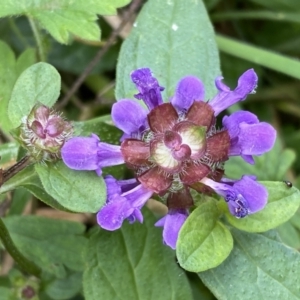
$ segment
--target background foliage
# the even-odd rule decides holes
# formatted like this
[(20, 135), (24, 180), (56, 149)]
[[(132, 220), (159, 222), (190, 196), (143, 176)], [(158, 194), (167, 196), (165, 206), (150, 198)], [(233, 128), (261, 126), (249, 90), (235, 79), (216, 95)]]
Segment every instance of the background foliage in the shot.
[[(207, 100), (215, 94), (213, 79), (222, 73), (227, 83), (233, 88), (239, 75), (252, 66), (260, 77), (257, 93), (241, 104), (236, 105), (229, 110), (246, 109), (257, 114), (260, 119), (271, 123), (277, 128), (279, 139), (270, 153), (257, 158), (254, 166), (244, 164), (238, 159), (232, 159), (226, 166), (226, 175), (235, 178), (247, 173), (254, 174), (268, 187), (270, 197), (267, 209), (244, 220), (237, 220), (225, 212), (225, 221), (219, 223), (219, 217), (224, 208), (215, 204), (214, 198), (199, 206), (184, 225), (176, 254), (161, 243), (161, 229), (152, 227), (158, 214), (145, 209), (145, 224), (124, 225), (121, 230), (113, 233), (106, 232), (95, 226), (94, 214), (103, 204), (106, 198), (103, 180), (90, 173), (79, 174), (66, 168), (59, 162), (54, 165), (39, 164), (26, 168), (0, 187), (0, 214), (16, 246), (27, 259), (34, 261), (40, 272), (38, 278), (29, 275), (8, 259), (3, 246), (1, 254), (0, 299), (150, 299), (270, 299), (300, 299), (299, 269), (300, 229), (299, 195), (296, 187), (300, 188), (299, 132), (300, 58), (300, 5), (298, 0), (212, 0), (200, 1), (161, 0), (134, 1), (130, 7), (127, 0), (88, 1), (52, 0), (26, 1), (0, 0), (0, 84), (1, 169), (8, 169), (23, 153), (9, 132), (20, 124), (20, 118), (38, 102), (54, 105), (73, 121), (76, 135), (98, 134), (103, 141), (117, 144), (121, 133), (112, 125), (109, 115), (114, 100), (132, 96), (136, 92), (128, 74), (136, 67), (150, 66), (165, 89), (164, 100), (169, 98), (178, 79), (187, 74), (197, 75), (205, 82)], [(105, 171), (119, 178), (128, 176), (124, 169), (115, 167)], [(25, 298), (28, 286), (35, 290), (35, 297)], [(207, 225), (200, 229), (192, 224), (200, 220)], [(290, 180), (294, 186), (290, 189), (282, 180)], [(117, 17), (105, 16), (115, 13), (120, 6)], [(186, 269), (197, 273), (190, 273), (180, 268), (179, 264)], [(118, 27), (125, 20), (128, 25)], [(86, 68), (93, 59), (92, 67)], [(70, 211), (83, 213), (73, 215)]]

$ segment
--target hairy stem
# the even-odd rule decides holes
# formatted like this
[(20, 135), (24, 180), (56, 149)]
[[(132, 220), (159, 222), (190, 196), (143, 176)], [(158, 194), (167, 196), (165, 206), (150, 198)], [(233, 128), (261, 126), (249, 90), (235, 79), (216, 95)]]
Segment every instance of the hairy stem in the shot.
[(33, 162), (31, 157), (27, 155), (11, 167), (8, 169), (4, 171), (1, 168), (0, 171), (0, 187), (7, 181), (12, 177), (29, 165)]
[(41, 275), (41, 270), (36, 264), (31, 261), (30, 261), (25, 257), (21, 253), (16, 247), (12, 240), (6, 227), (1, 217), (0, 220), (0, 238), (4, 246), (8, 252), (23, 271), (27, 272), (27, 273), (35, 276), (38, 277)]
[(44, 49), (40, 32), (34, 20), (30, 17), (28, 17), (29, 22), (35, 38), (38, 50), (39, 60), (42, 61), (46, 61), (45, 49)]

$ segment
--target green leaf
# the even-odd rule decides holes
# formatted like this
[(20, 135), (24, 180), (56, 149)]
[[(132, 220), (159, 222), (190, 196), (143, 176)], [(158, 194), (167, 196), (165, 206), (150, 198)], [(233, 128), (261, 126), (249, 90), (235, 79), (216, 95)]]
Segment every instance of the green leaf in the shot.
[(252, 215), (250, 215), (242, 219), (238, 219), (231, 215), (227, 207), (226, 210), (226, 216), (230, 224), (239, 229), (250, 232), (263, 232), (276, 227), (290, 219), (294, 215), (298, 208), (300, 204), (300, 194), (298, 189), (294, 187), (290, 188), (283, 182), (261, 182), (267, 189), (269, 194), (267, 206), (264, 209)]
[(109, 15), (116, 14), (116, 8), (123, 6), (129, 3), (129, 0), (103, 0), (99, 1), (95, 0), (75, 0), (77, 1), (65, 0), (56, 1), (50, 0), (39, 0), (35, 1), (21, 0), (11, 0), (1, 4), (0, 13), (0, 17), (26, 15), (38, 21), (44, 29), (45, 29), (57, 40), (62, 43), (68, 43), (71, 36), (74, 35), (78, 36), (83, 39), (94, 41), (98, 41), (100, 38), (100, 30), (96, 22), (97, 18), (97, 14), (102, 15)]
[(278, 227), (276, 229), (283, 242), (292, 247), (298, 249), (300, 249), (300, 213), (299, 208), (297, 211), (290, 220)]
[(210, 291), (203, 283), (197, 274), (198, 273), (194, 273), (188, 272), (187, 274), (189, 282), (191, 286), (193, 294), (194, 300), (216, 300), (216, 298), (214, 296)]
[(290, 221), (293, 225), (293, 226), (299, 230), (300, 230), (300, 211), (298, 210), (295, 214), (290, 220)]
[[(272, 150), (265, 154), (261, 156), (255, 157), (255, 164), (253, 165), (248, 164), (239, 156), (235, 157), (231, 157), (225, 166), (226, 177), (236, 178), (240, 178), (243, 174), (251, 174), (256, 176), (260, 180), (272, 181), (270, 180), (279, 181), (285, 179), (286, 174), (296, 159), (296, 155), (294, 150), (288, 149), (282, 149), (281, 143), (278, 138)], [(277, 158), (280, 157), (280, 159)]]
[(20, 187), (23, 187), (36, 197), (48, 205), (56, 209), (65, 211), (69, 211), (69, 210), (56, 201), (53, 197), (46, 193), (38, 176), (35, 170), (33, 164), (21, 171), (9, 180), (3, 184), (0, 188), (0, 195), (9, 192), (7, 191), (12, 191)]
[(300, 247), (300, 236), (299, 232), (294, 226), (291, 221), (289, 221), (285, 223), (276, 228), (277, 231), (280, 237), (285, 244), (296, 249), (299, 249)]
[(60, 92), (60, 76), (54, 67), (46, 63), (40, 62), (25, 70), (18, 79), (13, 89), (10, 101), (9, 100), (8, 111), (9, 117), (13, 126), (16, 127), (20, 125), (22, 117), (27, 116), (35, 104), (41, 103), (52, 108), (58, 97)]
[[(71, 45), (64, 45), (56, 43), (49, 51), (48, 58), (48, 62), (54, 66), (61, 71), (62, 71), (78, 75), (82, 73), (93, 57), (95, 57), (98, 51), (99, 51), (99, 47), (92, 46), (78, 41), (74, 41)], [(120, 49), (120, 43), (117, 43), (110, 47), (110, 48), (103, 57), (97, 64), (89, 74), (105, 75), (106, 71), (115, 71), (116, 63)], [(85, 82), (86, 84), (89, 80), (89, 76)], [(99, 84), (97, 87), (97, 91), (99, 91)], [(110, 81), (109, 77), (106, 79)]]
[(73, 273), (68, 276), (65, 278), (60, 279), (56, 279), (52, 282), (46, 286), (45, 291), (48, 296), (52, 299), (57, 300), (66, 299), (70, 299), (80, 292), (82, 287), (82, 273)]
[(0, 159), (1, 157), (0, 164), (1, 168), (6, 169), (11, 166), (13, 162), (15, 162), (16, 159), (18, 154), (18, 150), (19, 146), (15, 143), (8, 143), (0, 145)]
[(219, 300), (232, 300), (241, 299), (245, 300), (262, 299), (286, 299), (293, 300), (300, 299), (299, 287), (300, 285), (300, 254), (291, 248), (285, 246), (269, 233), (264, 235), (258, 234), (251, 234), (233, 229), (232, 232), (235, 242), (233, 250), (228, 258), (219, 267), (198, 274), (202, 280)]
[(169, 1), (153, 0), (147, 2), (143, 7), (128, 38), (123, 43), (118, 61), (117, 72), (116, 99), (132, 98), (136, 91), (134, 85), (130, 80), (130, 73), (135, 69), (143, 67), (149, 67), (153, 71), (161, 86), (165, 87), (163, 94), (164, 99), (167, 100), (173, 95), (176, 84), (183, 77), (187, 75), (194, 75), (200, 78), (203, 82), (206, 89), (206, 99), (210, 99), (215, 95), (216, 91), (214, 84), (215, 78), (221, 74), (218, 53), (214, 37), (214, 33), (205, 8), (201, 0), (175, 0)]
[(112, 144), (120, 144), (120, 139), (123, 133), (119, 129), (115, 127), (110, 119), (107, 119), (108, 116), (101, 116), (103, 117), (96, 118), (88, 121), (82, 122), (75, 122), (73, 123), (74, 129), (74, 135), (77, 136), (89, 136), (93, 133), (97, 135), (101, 138), (101, 141)]
[(56, 163), (58, 164), (36, 164), (35, 169), (39, 176), (43, 186), (47, 193), (59, 202), (64, 207), (75, 212), (89, 212), (94, 213), (99, 211), (99, 210), (104, 204), (106, 200), (106, 187), (103, 178), (97, 176), (95, 172), (89, 171), (76, 171), (70, 169), (61, 162)]
[(44, 271), (60, 277), (65, 277), (64, 265), (65, 266), (74, 271), (81, 271), (83, 268), (83, 260), (81, 254), (87, 241), (83, 234), (85, 230), (85, 226), (79, 223), (69, 221), (49, 219), (35, 216), (13, 216), (4, 218), (3, 220), (8, 229), (17, 248), (29, 259), (34, 261)]
[(34, 50), (29, 48), (25, 51), (19, 56), (17, 61), (13, 52), (8, 45), (1, 41), (0, 42), (0, 121), (1, 129), (5, 131), (9, 131), (12, 127), (9, 117), (7, 112), (9, 99), (10, 99), (13, 87), (17, 78), (22, 71), (27, 68), (35, 62), (35, 54)]
[(18, 58), (16, 62), (16, 72), (17, 76), (19, 76), (28, 68), (36, 62), (36, 53), (35, 49), (31, 48), (27, 48)]
[(10, 204), (9, 211), (7, 215), (21, 215), (25, 208), (25, 207), (31, 199), (31, 194), (28, 190), (21, 188), (19, 188), (14, 191), (12, 199)]
[(228, 54), (244, 59), (268, 68), (282, 73), (298, 79), (300, 79), (300, 62), (295, 58), (290, 57), (280, 54), (274, 52), (254, 46), (226, 37), (217, 34), (216, 39), (217, 43), (220, 50)]
[(0, 123), (4, 130), (7, 131), (11, 128), (9, 117), (8, 119), (7, 109), (8, 103), (14, 83), (16, 79), (15, 68), (15, 56), (13, 52), (8, 45), (1, 41), (0, 42), (0, 99)]
[(188, 300), (193, 300), (191, 290), (185, 274), (178, 266), (175, 260), (174, 253), (171, 249), (163, 245), (160, 228), (154, 228), (155, 218), (148, 210), (144, 210), (144, 223), (140, 224), (136, 223), (131, 225), (125, 222), (120, 230), (112, 232), (98, 229), (90, 238), (84, 254), (84, 259), (86, 263), (83, 280), (84, 295), (86, 300), (103, 299), (124, 299), (138, 300), (142, 299), (153, 300), (183, 299)]
[(176, 252), (179, 264), (186, 270), (194, 272), (200, 272), (215, 267), (224, 261), (229, 254), (233, 246), (233, 243), (231, 235), (228, 229), (220, 222), (218, 220), (220, 213), (214, 200), (212, 199), (199, 205), (191, 214), (183, 225), (180, 231), (176, 247)]
[(4, 300), (13, 299), (12, 296), (13, 298), (13, 291), (12, 289), (5, 287), (1, 287), (0, 285), (0, 300)]

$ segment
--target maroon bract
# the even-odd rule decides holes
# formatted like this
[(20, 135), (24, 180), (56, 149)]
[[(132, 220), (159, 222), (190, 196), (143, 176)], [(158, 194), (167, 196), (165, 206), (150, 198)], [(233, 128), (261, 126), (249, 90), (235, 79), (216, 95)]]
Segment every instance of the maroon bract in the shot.
[(201, 102), (196, 105), (192, 105), (186, 113), (180, 112), (180, 115), (173, 106), (169, 103), (162, 104), (151, 110), (147, 117), (149, 125), (149, 129), (145, 130), (141, 139), (125, 139), (121, 145), (121, 151), (125, 161), (130, 169), (135, 170), (137, 178), (144, 186), (158, 194), (162, 195), (168, 192), (172, 193), (177, 192), (184, 188), (184, 185), (192, 185), (207, 176), (212, 178), (215, 170), (222, 168), (222, 163), (228, 159), (230, 143), (230, 138), (227, 130), (219, 131), (215, 130), (215, 120), (212, 109), (207, 103)]

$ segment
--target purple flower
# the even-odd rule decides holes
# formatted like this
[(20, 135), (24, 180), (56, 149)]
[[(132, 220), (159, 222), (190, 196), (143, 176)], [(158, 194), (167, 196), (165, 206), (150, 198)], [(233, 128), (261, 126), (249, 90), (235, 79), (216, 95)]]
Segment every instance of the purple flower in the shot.
[(155, 226), (159, 227), (163, 227), (163, 239), (164, 243), (173, 249), (175, 250), (179, 232), (181, 228), (188, 216), (188, 211), (185, 209), (170, 209), (167, 215), (155, 223)]
[(107, 198), (106, 205), (98, 212), (97, 217), (97, 221), (100, 226), (104, 229), (112, 231), (120, 228), (124, 220), (127, 219), (131, 223), (135, 222), (136, 220), (142, 223), (144, 219), (140, 210), (151, 196), (152, 196), (153, 192), (147, 189), (140, 184), (134, 179), (128, 180), (118, 181), (111, 176), (105, 178), (107, 190)]
[(111, 145), (106, 143), (102, 143), (97, 135), (93, 134), (92, 133), (91, 137), (75, 137), (68, 140), (64, 145), (61, 150), (61, 155), (64, 162), (69, 168), (76, 170), (95, 170), (99, 177), (102, 173), (102, 168), (104, 167), (116, 165), (124, 163), (124, 160), (120, 150), (120, 146)]
[[(220, 80), (224, 79), (222, 77), (218, 77), (215, 82), (217, 88), (219, 92), (215, 97), (208, 102), (214, 111), (214, 116), (216, 116), (221, 112), (229, 107), (234, 104), (245, 99), (248, 94), (254, 93), (256, 88), (258, 79), (256, 74), (253, 69), (249, 69), (240, 76), (237, 87), (233, 91)], [(193, 76), (187, 76), (180, 80), (176, 88), (174, 97), (170, 100), (174, 107), (175, 106), (177, 110), (181, 111), (181, 110), (185, 111), (189, 109), (194, 102), (195, 101), (204, 101), (204, 87), (201, 81), (197, 78)]]
[(250, 164), (254, 164), (254, 161), (252, 155), (261, 155), (266, 152), (270, 151), (273, 147), (276, 139), (276, 132), (274, 128), (269, 124), (264, 122), (259, 122), (258, 118), (253, 114), (249, 112), (245, 111), (239, 111), (234, 113), (229, 116), (225, 116), (222, 121), (223, 125), (228, 131), (230, 136), (231, 142), (229, 150), (229, 156), (241, 155), (244, 160)]
[(152, 76), (151, 70), (147, 68), (143, 68), (135, 70), (131, 74), (131, 78), (133, 82), (136, 86), (139, 92), (139, 93), (135, 95), (135, 98), (141, 100), (141, 98), (149, 109), (150, 110), (159, 105), (163, 103), (161, 93), (164, 89), (163, 87), (159, 86), (159, 84), (156, 78)]
[(190, 190), (192, 189), (202, 194), (208, 194), (215, 192), (223, 197), (227, 203), (231, 213), (239, 219), (262, 209), (266, 205), (268, 194), (266, 189), (251, 176), (244, 176), (238, 181), (223, 178), (225, 162), (233, 155), (240, 155), (248, 162), (252, 162), (252, 155), (260, 155), (270, 150), (274, 144), (276, 133), (271, 125), (259, 121), (255, 115), (242, 111), (223, 118), (223, 128), (216, 130), (216, 117), (219, 113), (235, 103), (244, 100), (249, 93), (253, 93), (257, 83), (257, 77), (252, 68), (240, 76), (237, 87), (232, 91), (221, 81), (222, 77), (216, 78), (216, 86), (219, 92), (211, 101), (205, 102), (204, 86), (200, 80), (194, 76), (186, 76), (179, 81), (174, 94), (169, 103), (163, 103), (161, 93), (163, 89), (147, 67), (131, 72), (131, 78), (139, 92), (134, 96), (144, 101), (149, 110), (143, 109), (135, 100), (123, 99), (112, 106), (112, 118), (116, 126), (123, 131), (121, 147), (102, 143), (97, 136), (72, 138), (63, 146), (62, 155), (64, 162), (71, 168), (81, 170), (96, 170), (99, 175), (102, 167), (125, 163), (135, 174), (136, 179), (119, 181), (111, 176), (106, 176), (107, 198), (105, 206), (101, 208), (97, 215), (98, 224), (104, 229), (113, 230), (119, 229), (126, 218), (130, 223), (143, 221), (141, 209), (148, 199), (154, 194), (168, 207), (168, 214), (156, 223), (155, 226), (163, 226), (163, 239), (165, 244), (175, 250), (179, 231), (188, 216), (190, 210), (195, 204)]
[(265, 187), (256, 181), (254, 176), (245, 175), (239, 180), (231, 180), (223, 178), (221, 183), (212, 180), (208, 178), (201, 179), (201, 182), (213, 189), (215, 192), (223, 197), (227, 203), (231, 214), (238, 218), (242, 218), (250, 214), (256, 213), (264, 208), (267, 202), (268, 197), (268, 193)]
[(218, 77), (216, 80), (216, 86), (219, 92), (209, 103), (213, 108), (215, 112), (215, 117), (221, 112), (237, 102), (245, 100), (248, 94), (254, 93), (257, 86), (258, 77), (253, 69), (249, 69), (240, 76), (238, 80), (238, 84), (236, 88), (232, 91), (222, 82), (223, 77)]
[(204, 101), (205, 97), (205, 89), (203, 84), (197, 77), (193, 76), (187, 76), (183, 78), (178, 82), (178, 83), (175, 90), (175, 95), (171, 99), (170, 101), (175, 108), (180, 111), (181, 110), (187, 111), (190, 108), (194, 101)]

